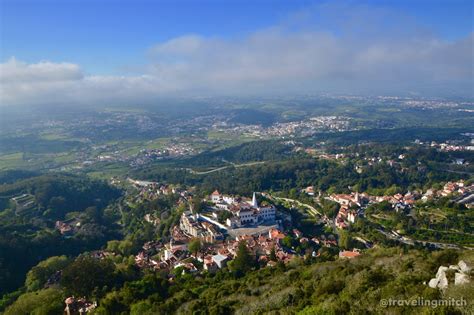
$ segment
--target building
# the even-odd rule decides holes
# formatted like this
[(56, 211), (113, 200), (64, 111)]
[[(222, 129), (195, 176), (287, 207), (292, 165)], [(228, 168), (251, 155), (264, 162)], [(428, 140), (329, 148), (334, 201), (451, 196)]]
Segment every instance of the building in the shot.
[(207, 242), (211, 243), (217, 240), (223, 240), (224, 238), (223, 234), (212, 224), (208, 222), (203, 220), (199, 214), (194, 215), (190, 211), (186, 211), (181, 215), (179, 227), (181, 231), (182, 231), (190, 237), (199, 238)]
[(228, 256), (223, 255), (219, 254), (212, 256), (212, 261), (216, 264), (219, 269), (224, 268), (226, 265), (228, 260)]
[(334, 194), (330, 195), (329, 199), (338, 203), (343, 206), (347, 206), (349, 207), (354, 205), (361, 206), (362, 199), (358, 192), (354, 193), (348, 194)]
[(357, 217), (357, 212), (352, 210), (353, 211), (349, 211), (347, 215), (347, 220), (351, 223), (355, 223), (355, 221)]
[(219, 203), (222, 199), (222, 195), (218, 192), (220, 191), (216, 190), (210, 195), (210, 200), (214, 203)]
[(262, 205), (264, 204), (259, 205), (256, 197), (256, 193), (254, 193), (251, 202), (247, 199), (234, 196), (224, 195), (220, 194), (216, 189), (209, 197), (209, 199), (214, 205), (216, 210), (228, 211), (232, 213), (232, 217), (226, 220), (226, 225), (234, 228), (249, 225), (254, 225), (266, 222), (274, 222), (276, 218), (276, 208), (272, 205), (268, 204)]
[(303, 190), (306, 194), (310, 196), (314, 196), (315, 195), (314, 191), (314, 187), (313, 186), (309, 186), (304, 189)]
[(340, 251), (339, 253), (339, 257), (342, 258), (351, 259), (360, 256), (360, 252), (359, 252), (355, 250), (351, 251)]
[(66, 298), (65, 303), (66, 305), (63, 314), (66, 315), (84, 314), (92, 311), (97, 307), (97, 303), (95, 302), (88, 301), (84, 298), (76, 298), (73, 296)]
[(187, 249), (187, 244), (174, 244), (171, 240), (169, 244), (165, 244), (165, 249), (163, 254), (163, 258), (165, 261), (168, 260), (175, 262), (175, 261), (179, 261), (189, 256), (188, 247)]
[(234, 216), (226, 220), (226, 225), (233, 227), (239, 227), (247, 225), (254, 225), (266, 222), (270, 223), (275, 221), (276, 217), (276, 208), (272, 205), (259, 205), (256, 198), (256, 194), (254, 192), (253, 197), (251, 202), (245, 202), (235, 203), (230, 206), (229, 210)]

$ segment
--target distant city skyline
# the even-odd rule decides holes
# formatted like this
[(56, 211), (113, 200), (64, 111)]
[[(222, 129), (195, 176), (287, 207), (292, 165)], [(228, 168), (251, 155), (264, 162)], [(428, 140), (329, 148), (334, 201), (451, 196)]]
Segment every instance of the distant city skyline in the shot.
[(19, 1), (1, 0), (0, 90), (1, 106), (55, 104), (124, 104), (150, 102), (161, 96), (258, 96), (329, 92), (364, 94), (408, 94), (473, 97), (473, 6), (471, 1), (233, 1)]

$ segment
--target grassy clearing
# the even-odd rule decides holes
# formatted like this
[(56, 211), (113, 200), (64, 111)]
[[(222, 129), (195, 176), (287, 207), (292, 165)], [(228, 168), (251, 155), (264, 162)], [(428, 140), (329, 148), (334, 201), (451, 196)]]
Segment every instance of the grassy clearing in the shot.
[(0, 156), (0, 168), (1, 170), (12, 169), (26, 166), (29, 163), (23, 159), (23, 153), (19, 152), (16, 153), (8, 154)]

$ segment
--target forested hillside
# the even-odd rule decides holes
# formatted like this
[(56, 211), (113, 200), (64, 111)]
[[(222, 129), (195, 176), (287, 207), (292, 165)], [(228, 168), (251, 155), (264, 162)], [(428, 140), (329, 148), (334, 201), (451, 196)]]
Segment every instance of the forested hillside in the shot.
[[(120, 192), (103, 182), (91, 180), (85, 177), (69, 175), (49, 174), (16, 181), (15, 183), (0, 185), (0, 250), (2, 254), (0, 262), (0, 293), (4, 293), (16, 288), (24, 281), (25, 274), (33, 265), (50, 256), (63, 254), (74, 255), (89, 249), (99, 248), (106, 240), (117, 233), (113, 215), (105, 209), (113, 201), (120, 196)], [(55, 225), (57, 220), (74, 222), (71, 235), (67, 237), (63, 237)], [(21, 203), (12, 201), (16, 195), (26, 200)]]
[[(146, 273), (140, 277), (134, 270), (127, 257), (113, 258), (116, 262), (123, 261), (115, 267), (108, 262), (80, 258), (68, 265), (62, 274), (83, 274), (80, 283), (62, 282), (61, 286), (25, 294), (6, 310), (5, 314), (16, 314), (34, 312), (53, 314), (62, 311), (60, 300), (68, 294), (100, 286), (96, 292), (100, 306), (94, 313), (99, 314), (257, 314), (377, 314), (388, 312), (392, 314), (434, 314), (430, 306), (404, 307), (395, 306), (387, 307), (383, 303), (389, 299), (414, 300), (421, 298), (433, 300), (452, 297), (460, 299), (460, 295), (470, 303), (462, 307), (440, 306), (436, 309), (436, 314), (465, 314), (473, 311), (474, 287), (469, 285), (448, 288), (445, 292), (430, 288), (424, 283), (433, 277), (440, 265), (456, 264), (460, 259), (473, 263), (474, 258), (471, 252), (461, 252), (445, 251), (432, 253), (424, 251), (397, 248), (385, 249), (379, 248), (368, 251), (362, 256), (352, 260), (341, 260), (333, 261), (329, 252), (318, 259), (296, 260), (288, 265), (280, 264), (273, 268), (266, 268), (243, 273), (229, 272), (226, 268), (216, 274), (184, 275), (177, 274), (172, 282), (159, 273)], [(100, 290), (101, 286), (113, 288), (107, 295)], [(93, 271), (98, 269), (108, 277), (100, 277)], [(58, 265), (51, 270), (62, 268)]]

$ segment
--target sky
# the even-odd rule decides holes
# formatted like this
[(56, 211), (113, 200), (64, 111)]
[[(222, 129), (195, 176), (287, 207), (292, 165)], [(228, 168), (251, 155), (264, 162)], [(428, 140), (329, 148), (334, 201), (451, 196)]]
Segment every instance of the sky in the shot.
[(0, 101), (2, 106), (55, 104), (102, 104), (151, 102), (162, 96), (258, 96), (315, 94), (323, 92), (361, 94), (404, 94), (473, 96), (473, 2), (457, 0), (367, 1), (271, 1), (267, 0), (217, 1), (86, 0), (80, 1), (0, 0)]

